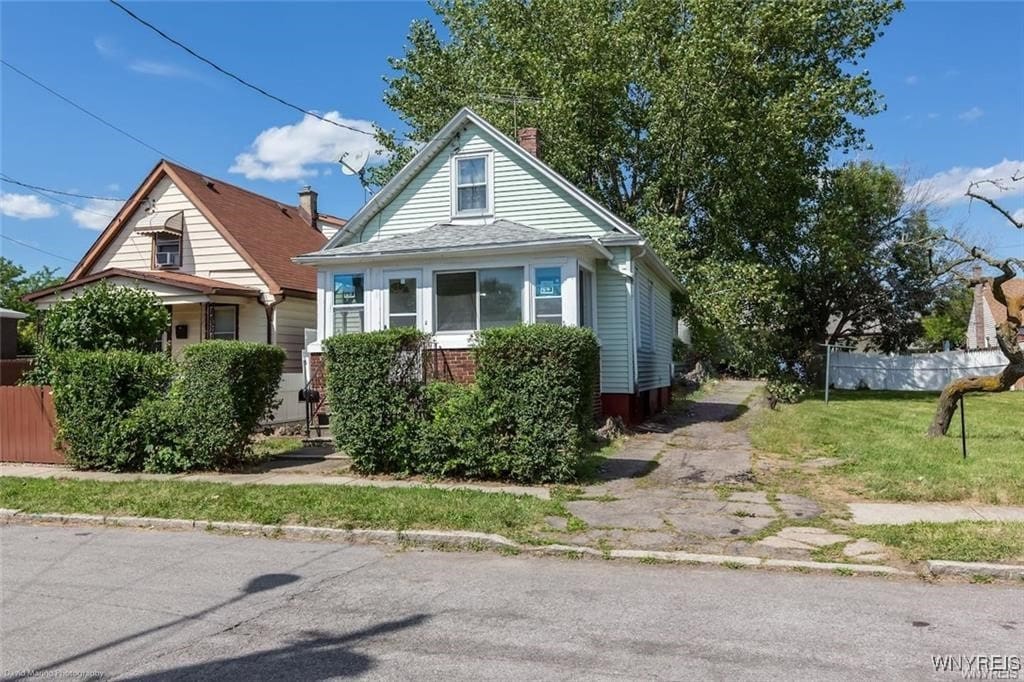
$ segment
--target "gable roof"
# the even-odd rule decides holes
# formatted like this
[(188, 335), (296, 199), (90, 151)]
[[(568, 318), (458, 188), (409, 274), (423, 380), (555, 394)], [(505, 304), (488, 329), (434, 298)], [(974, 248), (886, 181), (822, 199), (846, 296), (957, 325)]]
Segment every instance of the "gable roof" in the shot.
[(415, 154), (413, 158), (354, 215), (350, 219), (344, 229), (337, 232), (328, 242), (324, 248), (331, 249), (342, 245), (347, 237), (358, 232), (380, 211), (404, 189), (427, 164), (436, 157), (465, 125), (474, 124), (493, 137), (506, 153), (541, 174), (602, 218), (620, 233), (637, 236), (638, 232), (624, 221), (592, 198), (537, 157), (527, 151), (469, 108), (464, 107), (425, 145)]
[[(996, 300), (990, 287), (987, 282), (982, 287), (985, 300), (991, 312), (996, 325), (999, 325), (1007, 320), (1007, 308)], [(1024, 296), (1024, 279), (1019, 278), (1015, 278), (1003, 283), (1003, 292), (1012, 296)]]
[(316, 274), (312, 268), (292, 262), (291, 256), (321, 248), (327, 239), (311, 226), (299, 207), (285, 204), (223, 181), (214, 179), (180, 165), (161, 160), (116, 215), (68, 277), (69, 282), (83, 277), (113, 241), (124, 225), (159, 181), (166, 176), (176, 185), (245, 261), (265, 282), (274, 295), (288, 292), (312, 294), (316, 292)]
[(70, 279), (56, 286), (36, 291), (24, 296), (24, 300), (31, 301), (98, 281), (117, 277), (121, 277), (137, 281), (170, 285), (178, 288), (209, 295), (225, 295), (257, 297), (260, 292), (253, 288), (203, 277), (170, 271), (142, 271), (119, 268), (109, 268), (99, 272), (74, 279)]
[(456, 251), (461, 252), (509, 247), (585, 245), (604, 250), (593, 236), (561, 235), (502, 219), (485, 224), (462, 224), (440, 223), (418, 231), (366, 242), (359, 242), (322, 250), (299, 258), (300, 262), (328, 257), (363, 258)]

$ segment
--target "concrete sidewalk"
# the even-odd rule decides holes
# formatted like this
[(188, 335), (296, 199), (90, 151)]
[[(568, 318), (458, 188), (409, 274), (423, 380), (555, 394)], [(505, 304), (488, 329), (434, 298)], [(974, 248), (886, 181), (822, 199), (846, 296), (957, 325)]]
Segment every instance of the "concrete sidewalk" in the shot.
[(1009, 521), (1024, 522), (1024, 507), (1018, 506), (958, 505), (936, 503), (851, 503), (848, 506), (852, 514), (853, 522), (860, 525), (903, 525), (920, 522), (951, 523), (961, 521)]
[(379, 478), (368, 478), (309, 471), (303, 471), (303, 467), (292, 467), (287, 470), (274, 470), (249, 473), (150, 474), (144, 473), (119, 473), (75, 470), (64, 466), (27, 464), (0, 463), (0, 476), (39, 478), (57, 478), (114, 482), (140, 480), (226, 483), (236, 485), (252, 484), (263, 485), (324, 485), (363, 486), (383, 488), (427, 488), (447, 490), (471, 490), (489, 493), (507, 493), (517, 495), (528, 495), (543, 499), (550, 499), (550, 490), (544, 487), (460, 482), (431, 482), (420, 480), (404, 480)]

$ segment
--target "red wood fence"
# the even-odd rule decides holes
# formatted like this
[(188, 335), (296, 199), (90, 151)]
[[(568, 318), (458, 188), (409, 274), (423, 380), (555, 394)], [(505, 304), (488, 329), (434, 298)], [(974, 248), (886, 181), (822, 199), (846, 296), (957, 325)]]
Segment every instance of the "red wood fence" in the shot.
[(55, 447), (56, 418), (50, 388), (37, 386), (0, 386), (0, 461), (63, 464), (66, 460)]

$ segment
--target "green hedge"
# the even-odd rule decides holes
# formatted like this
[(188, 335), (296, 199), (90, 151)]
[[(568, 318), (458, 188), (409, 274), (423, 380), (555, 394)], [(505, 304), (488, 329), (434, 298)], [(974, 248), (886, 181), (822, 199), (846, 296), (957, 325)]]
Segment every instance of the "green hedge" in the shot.
[(54, 398), (59, 436), (69, 463), (80, 468), (118, 470), (180, 471), (227, 468), (246, 461), (251, 451), (251, 438), (261, 421), (271, 416), (284, 362), (284, 353), (280, 348), (263, 344), (227, 341), (208, 341), (188, 347), (180, 365), (164, 355), (126, 351), (73, 351), (54, 355)]
[(419, 331), (408, 329), (391, 329), (377, 332), (335, 336), (324, 341), (323, 349), (328, 397), (332, 415), (331, 427), (336, 445), (350, 457), (355, 468), (366, 473), (416, 471), (415, 460), (424, 419), (422, 351), (426, 337)]
[(222, 469), (242, 463), (250, 454), (252, 436), (260, 423), (272, 417), (286, 353), (281, 348), (260, 343), (236, 341), (211, 341), (189, 346), (185, 349), (179, 371), (171, 389), (170, 398), (177, 420), (180, 437), (176, 448), (164, 450), (163, 457), (153, 459), (147, 468), (161, 470)]
[(480, 332), (473, 353), (476, 365), (476, 381), (489, 416), (494, 449), (492, 465), (497, 475), (514, 480), (529, 481), (566, 481), (574, 477), (593, 425), (593, 407), (599, 363), (599, 349), (596, 337), (590, 329), (547, 325), (524, 325), (515, 327), (490, 329)]
[(68, 462), (76, 467), (117, 471), (142, 469), (150, 443), (138, 435), (136, 411), (166, 395), (174, 372), (174, 363), (164, 355), (131, 351), (69, 351), (52, 355), (52, 389), (58, 424), (58, 437)]
[(533, 325), (487, 330), (479, 334), (474, 351), (477, 384), (466, 386), (437, 382), (424, 386), (421, 360), (426, 338), (414, 330), (393, 330), (335, 337), (324, 342), (324, 350), (332, 428), (337, 446), (351, 457), (357, 470), (369, 473), (416, 473), (447, 477), (496, 478), (528, 482), (568, 481), (574, 478), (593, 425), (593, 401), (598, 371), (598, 348), (595, 336), (587, 329)]

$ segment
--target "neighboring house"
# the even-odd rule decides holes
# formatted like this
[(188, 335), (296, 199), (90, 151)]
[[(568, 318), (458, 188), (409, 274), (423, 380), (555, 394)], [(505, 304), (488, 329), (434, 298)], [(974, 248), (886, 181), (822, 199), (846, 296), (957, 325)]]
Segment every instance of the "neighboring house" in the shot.
[(672, 341), (675, 331), (670, 294), (681, 286), (637, 231), (597, 203), (541, 161), (537, 129), (519, 131), (519, 145), (467, 108), (462, 110), (322, 248), (294, 260), (318, 267), (317, 342), (309, 347), (314, 367), (319, 361), (319, 340), (334, 335), (402, 326), (415, 327), (433, 335), (436, 354), (450, 379), (469, 381), (474, 373), (469, 349), (474, 331), (484, 328), (534, 322), (594, 328), (601, 345), (600, 388), (602, 412), (634, 422), (668, 405), (671, 381)]
[[(1007, 308), (996, 300), (987, 282), (974, 285), (974, 299), (970, 319), (968, 323), (967, 337), (966, 341), (968, 350), (981, 350), (998, 348), (996, 333), (996, 326), (1006, 321), (1007, 317)], [(1024, 280), (1018, 278), (1008, 281), (1003, 285), (1004, 291), (1016, 296), (1024, 296)], [(1018, 340), (1024, 343), (1024, 326), (1018, 335)], [(981, 276), (979, 271), (975, 276)]]
[(235, 339), (276, 344), (286, 351), (284, 387), (293, 384), (288, 374), (297, 374), (301, 382), (304, 329), (316, 327), (316, 271), (291, 261), (292, 256), (318, 249), (345, 224), (344, 220), (317, 212), (317, 193), (308, 187), (299, 192), (299, 205), (287, 205), (164, 160), (156, 165), (61, 285), (27, 295), (25, 299), (44, 309), (101, 279), (119, 285), (138, 286), (152, 291), (171, 312), (172, 323), (161, 344), (176, 357), (187, 346), (205, 339)]

